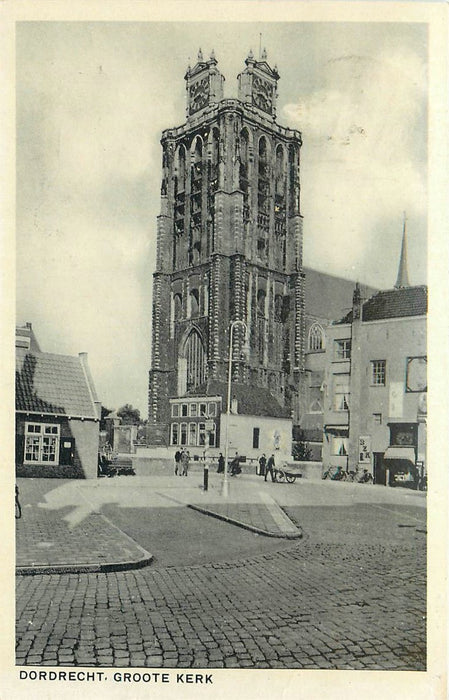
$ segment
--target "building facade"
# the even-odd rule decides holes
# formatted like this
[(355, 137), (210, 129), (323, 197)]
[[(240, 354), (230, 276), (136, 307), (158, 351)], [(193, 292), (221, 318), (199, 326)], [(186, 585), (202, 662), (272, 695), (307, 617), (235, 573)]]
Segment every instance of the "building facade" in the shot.
[(16, 476), (74, 478), (96, 478), (99, 443), (99, 428), (101, 409), (89, 369), (86, 352), (75, 357), (42, 352), (36, 340), (31, 324), (27, 324), (16, 329)]
[[(152, 357), (149, 386), (149, 442), (155, 442), (174, 429), (170, 399), (195, 395), (197, 404), (209, 404), (211, 396), (218, 395), (210, 386), (217, 383), (222, 385), (218, 394), (224, 400), (229, 360), (229, 329), (232, 321), (241, 321), (234, 329), (232, 352), (232, 382), (235, 387), (244, 386), (264, 390), (264, 408), (281, 407), (288, 418), (298, 403), (299, 374), (304, 370), (304, 275), (302, 267), (302, 225), (299, 178), (301, 133), (278, 125), (276, 118), (277, 70), (268, 64), (265, 52), (258, 61), (250, 53), (238, 78), (238, 99), (223, 99), (223, 77), (220, 73), (214, 55), (205, 61), (200, 51), (197, 64), (186, 72), (187, 120), (182, 126), (164, 131), (162, 137), (161, 213), (158, 219), (156, 270), (153, 277)], [(196, 427), (196, 439), (200, 445), (201, 427)]]
[(425, 473), (426, 469), (426, 431), (427, 359), (426, 336), (427, 292), (426, 286), (398, 286), (392, 290), (382, 291), (363, 302), (358, 285), (354, 293), (353, 308), (342, 320), (329, 327), (327, 332), (326, 371), (324, 390), (324, 421), (323, 468), (342, 466), (344, 470), (354, 471), (366, 469), (373, 474), (375, 482), (380, 484), (393, 483), (395, 474), (399, 471), (409, 474), (410, 481), (415, 481), (416, 465)]

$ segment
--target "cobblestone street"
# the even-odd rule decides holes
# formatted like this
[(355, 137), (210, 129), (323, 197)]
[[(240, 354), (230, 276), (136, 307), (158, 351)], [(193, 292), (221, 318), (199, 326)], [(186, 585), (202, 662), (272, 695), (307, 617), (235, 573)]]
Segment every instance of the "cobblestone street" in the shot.
[[(168, 565), (162, 559), (144, 569), (124, 572), (17, 576), (17, 639), (16, 662), (20, 665), (112, 666), (121, 667), (266, 668), (426, 670), (426, 582), (425, 509), (361, 505), (352, 512), (344, 508), (286, 508), (287, 513), (304, 527), (304, 539), (295, 541), (269, 541), (271, 549), (248, 556), (220, 559), (195, 565)], [(197, 527), (206, 520), (227, 538), (240, 528), (191, 512)], [(365, 529), (355, 525), (365, 518)], [(375, 533), (374, 523), (381, 522)]]

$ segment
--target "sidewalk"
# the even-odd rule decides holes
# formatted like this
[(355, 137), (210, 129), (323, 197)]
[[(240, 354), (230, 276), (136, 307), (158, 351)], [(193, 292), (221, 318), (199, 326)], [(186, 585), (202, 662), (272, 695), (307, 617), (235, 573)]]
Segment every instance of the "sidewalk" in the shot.
[(267, 491), (262, 479), (242, 475), (237, 479), (229, 478), (229, 492), (226, 499), (222, 494), (223, 476), (211, 473), (207, 493), (202, 488), (202, 472), (194, 471), (187, 478), (177, 477), (171, 474), (146, 477), (121, 477), (95, 480), (18, 479), (22, 509), (22, 518), (16, 521), (16, 573), (22, 575), (43, 573), (100, 572), (138, 568), (148, 565), (153, 556), (112, 523), (102, 512), (102, 506), (111, 503), (147, 508), (184, 506), (266, 536), (292, 539), (302, 537), (302, 532), (292, 522)]

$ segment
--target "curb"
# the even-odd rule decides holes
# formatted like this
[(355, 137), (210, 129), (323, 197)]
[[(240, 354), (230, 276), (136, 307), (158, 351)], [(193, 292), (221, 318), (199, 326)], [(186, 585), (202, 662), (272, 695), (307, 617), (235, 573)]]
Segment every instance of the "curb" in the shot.
[(93, 510), (92, 512), (101, 517), (107, 524), (109, 528), (114, 530), (131, 543), (141, 554), (140, 559), (117, 562), (113, 562), (86, 564), (79, 563), (75, 564), (58, 564), (30, 565), (16, 566), (16, 575), (23, 576), (78, 573), (106, 573), (116, 571), (123, 571), (139, 569), (146, 567), (153, 561), (153, 555), (147, 551), (131, 538), (128, 534), (124, 532), (112, 522), (109, 518), (99, 511)]
[(69, 564), (26, 566), (20, 566), (16, 567), (16, 576), (23, 576), (61, 574), (84, 573), (107, 573), (115, 571), (123, 571), (139, 569), (146, 567), (153, 561), (153, 555), (148, 553), (148, 556), (136, 561), (129, 561), (112, 563), (96, 564)]
[(188, 504), (187, 507), (197, 511), (243, 528), (244, 529), (269, 537), (286, 539), (291, 540), (299, 539), (303, 537), (302, 530), (296, 527), (298, 533), (287, 533), (267, 531), (242, 522), (228, 516), (222, 515), (198, 505)]

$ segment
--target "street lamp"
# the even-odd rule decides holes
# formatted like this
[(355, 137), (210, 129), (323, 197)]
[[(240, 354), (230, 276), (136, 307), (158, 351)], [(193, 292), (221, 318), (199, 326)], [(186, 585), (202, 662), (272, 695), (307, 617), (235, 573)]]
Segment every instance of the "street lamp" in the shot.
[(247, 327), (245, 322), (241, 320), (235, 320), (230, 323), (229, 344), (228, 378), (227, 393), (227, 412), (225, 436), (225, 453), (224, 458), (225, 464), (223, 486), (223, 496), (228, 497), (228, 463), (229, 441), (229, 424), (230, 420), (231, 398), (232, 368), (233, 341), (234, 329), (239, 324), (243, 326), (246, 336), (247, 332)]

